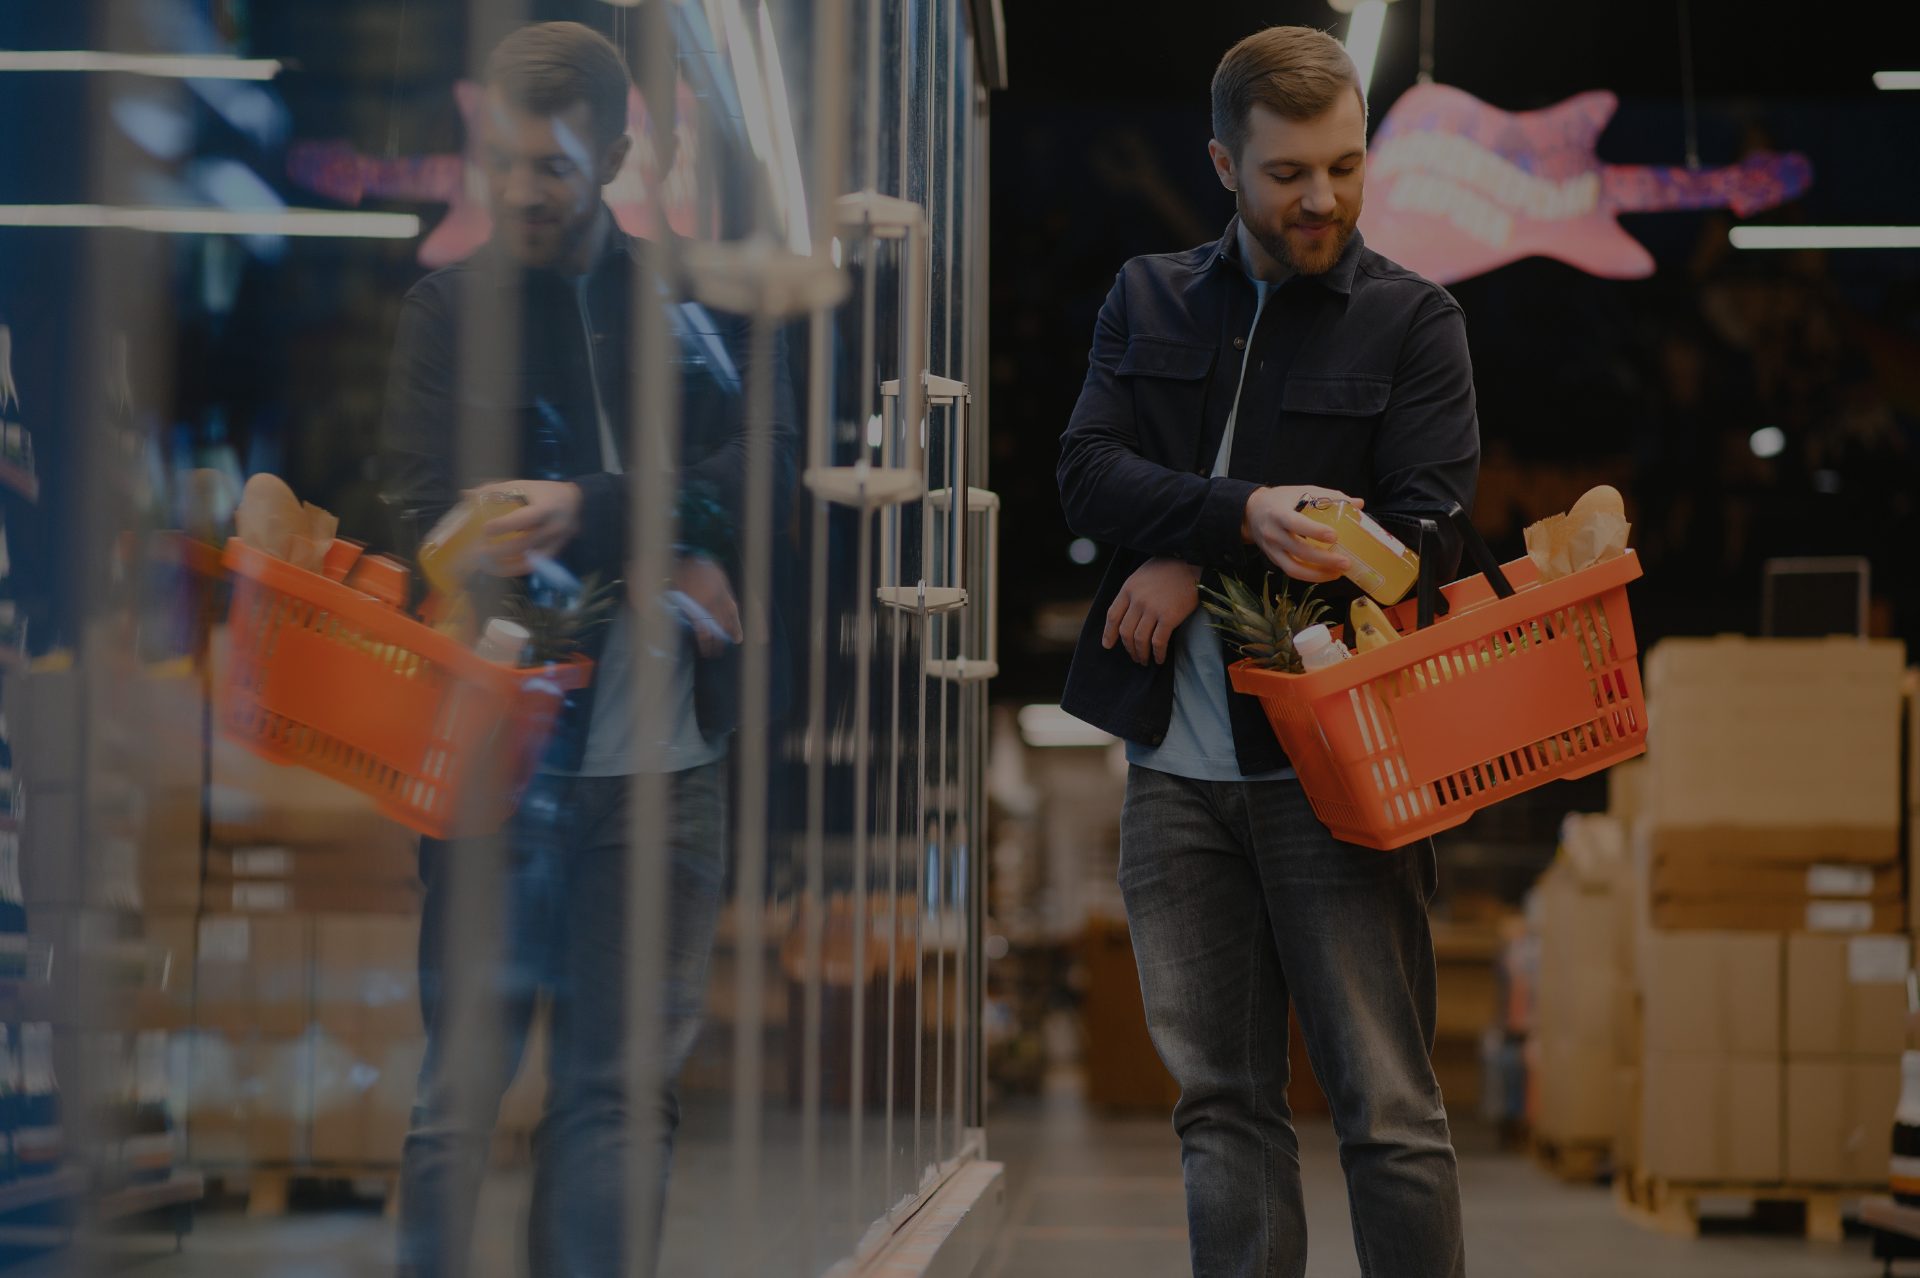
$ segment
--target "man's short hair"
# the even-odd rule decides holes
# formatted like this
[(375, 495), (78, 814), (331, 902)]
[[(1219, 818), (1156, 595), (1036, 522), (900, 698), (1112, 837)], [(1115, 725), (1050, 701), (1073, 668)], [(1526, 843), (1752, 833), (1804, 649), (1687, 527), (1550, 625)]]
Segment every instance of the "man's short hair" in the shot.
[(596, 144), (606, 147), (626, 132), (631, 81), (622, 55), (606, 37), (589, 27), (576, 22), (549, 22), (524, 26), (506, 37), (489, 55), (485, 80), (518, 108), (539, 116), (555, 116), (584, 101), (589, 105)]
[(1312, 120), (1330, 109), (1343, 91), (1351, 90), (1358, 96), (1365, 112), (1365, 99), (1354, 64), (1343, 46), (1323, 31), (1299, 26), (1274, 26), (1244, 38), (1226, 53), (1216, 69), (1211, 89), (1213, 135), (1238, 160), (1247, 138), (1251, 108), (1258, 103), (1288, 120)]

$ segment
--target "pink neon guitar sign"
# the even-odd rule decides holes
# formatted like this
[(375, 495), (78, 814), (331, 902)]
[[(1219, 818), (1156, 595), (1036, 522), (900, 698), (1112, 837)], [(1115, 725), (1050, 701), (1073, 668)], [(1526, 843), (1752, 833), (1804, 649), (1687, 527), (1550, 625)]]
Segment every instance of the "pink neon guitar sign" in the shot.
[(1543, 110), (1510, 114), (1453, 87), (1417, 85), (1398, 98), (1380, 125), (1368, 155), (1366, 202), (1360, 225), (1370, 247), (1441, 284), (1466, 279), (1528, 256), (1550, 256), (1602, 278), (1639, 278), (1654, 272), (1653, 258), (1615, 219), (1621, 213), (1724, 207), (1745, 218), (1801, 195), (1811, 183), (1811, 166), (1801, 154), (1755, 154), (1735, 166), (1695, 170), (1683, 167), (1604, 164), (1595, 154), (1597, 140), (1619, 105), (1614, 93), (1587, 92)]
[[(435, 268), (464, 259), (486, 242), (492, 229), (478, 157), (476, 119), (485, 98), (478, 85), (464, 81), (455, 85), (455, 96), (466, 126), (467, 152), (383, 159), (361, 155), (345, 142), (301, 142), (290, 149), (289, 176), (305, 187), (345, 205), (356, 206), (369, 197), (399, 201), (447, 204), (448, 212), (421, 244), (417, 258), (424, 267)], [(697, 213), (698, 135), (688, 123), (696, 118), (692, 92), (683, 79), (677, 89), (679, 126), (673, 166), (656, 191), (643, 177), (657, 168), (646, 108), (637, 89), (629, 95), (629, 133), (635, 141), (626, 164), (604, 195), (621, 229), (639, 238), (657, 238), (660, 217), (678, 234), (693, 237), (700, 219)]]

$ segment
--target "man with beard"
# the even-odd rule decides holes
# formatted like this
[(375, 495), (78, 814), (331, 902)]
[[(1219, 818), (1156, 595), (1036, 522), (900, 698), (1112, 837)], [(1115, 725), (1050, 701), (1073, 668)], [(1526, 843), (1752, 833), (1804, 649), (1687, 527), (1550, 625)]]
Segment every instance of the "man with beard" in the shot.
[[(501, 42), (488, 61), (476, 143), (495, 231), (473, 258), (425, 277), (408, 294), (400, 315), (383, 434), (384, 489), (409, 554), (460, 494), (499, 494), (517, 504), (492, 521), (479, 568), (515, 580), (550, 558), (579, 578), (624, 583), (622, 604), (582, 639), (595, 681), (567, 702), (547, 752), (505, 835), (503, 883), (475, 883), (490, 862), (479, 845), (424, 839), (420, 990), (428, 1044), (403, 1157), (399, 1251), (404, 1275), (467, 1275), (478, 1196), (501, 1099), (519, 1068), (539, 1001), (548, 1005), (549, 1089), (534, 1146), (529, 1271), (547, 1278), (654, 1271), (678, 1107), (675, 1080), (695, 1041), (726, 876), (728, 752), (735, 723), (743, 602), (737, 597), (748, 434), (746, 388), (773, 377), (774, 526), (781, 526), (794, 484), (795, 425), (782, 343), (757, 363), (745, 320), (672, 299), (670, 254), (621, 232), (602, 195), (628, 161), (629, 74), (617, 48), (587, 26), (559, 21), (522, 27)], [(677, 428), (675, 548), (666, 582), (637, 584), (629, 571), (630, 472), (665, 465), (663, 438)], [(671, 337), (678, 421), (639, 429), (633, 334), (650, 320)], [(664, 854), (665, 935), (636, 935), (626, 920), (629, 865)], [(663, 968), (658, 1028), (628, 1026), (629, 955), (651, 946)], [(668, 806), (646, 816), (658, 838), (629, 847), (628, 812), (642, 774), (657, 776)], [(628, 1212), (628, 1143), (645, 1138), (656, 1172), (644, 1220)], [(641, 609), (671, 608), (682, 623), (668, 651), (649, 648)], [(633, 1059), (643, 1057), (653, 1093), (628, 1095)], [(465, 473), (491, 446), (493, 475)], [(490, 350), (484, 335), (505, 330), (513, 344)]]
[[(1303, 1276), (1307, 1251), (1296, 1139), (1285, 1097), (1289, 1001), (1298, 1013), (1309, 1056), (1333, 1106), (1362, 1273), (1397, 1278), (1464, 1273), (1456, 1162), (1432, 1064), (1436, 972), (1426, 910), (1438, 880), (1430, 842), (1387, 853), (1341, 844), (1318, 822), (1256, 700), (1231, 691), (1219, 639), (1197, 607), (1197, 586), (1228, 572), (1255, 584), (1274, 569), (1343, 603), (1346, 561), (1326, 530), (1294, 509), (1303, 495), (1349, 498), (1381, 513), (1471, 505), (1480, 448), (1462, 311), (1444, 290), (1366, 249), (1359, 232), (1366, 145), (1366, 104), (1352, 63), (1337, 41), (1310, 28), (1278, 27), (1251, 36), (1226, 53), (1213, 79), (1211, 158), (1239, 211), (1217, 244), (1128, 262), (1100, 310), (1083, 391), (1063, 437), (1058, 477), (1069, 525), (1113, 550), (1074, 658), (1063, 707), (1126, 740), (1129, 762), (1119, 869), (1150, 1031), (1181, 1092), (1173, 1117), (1181, 1139), (1193, 1272), (1215, 1278)], [(1451, 572), (1458, 545), (1437, 555)]]

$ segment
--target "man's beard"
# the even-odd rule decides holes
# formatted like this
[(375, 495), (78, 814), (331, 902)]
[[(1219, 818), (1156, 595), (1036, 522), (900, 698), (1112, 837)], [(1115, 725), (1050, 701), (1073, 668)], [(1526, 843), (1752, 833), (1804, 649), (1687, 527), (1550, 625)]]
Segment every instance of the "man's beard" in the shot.
[(1265, 225), (1255, 220), (1246, 207), (1244, 192), (1235, 190), (1236, 204), (1242, 223), (1253, 238), (1271, 256), (1291, 272), (1303, 275), (1317, 275), (1329, 271), (1343, 254), (1354, 232), (1356, 219), (1337, 218), (1328, 220), (1334, 229), (1325, 242), (1298, 254), (1285, 238), (1284, 228)]

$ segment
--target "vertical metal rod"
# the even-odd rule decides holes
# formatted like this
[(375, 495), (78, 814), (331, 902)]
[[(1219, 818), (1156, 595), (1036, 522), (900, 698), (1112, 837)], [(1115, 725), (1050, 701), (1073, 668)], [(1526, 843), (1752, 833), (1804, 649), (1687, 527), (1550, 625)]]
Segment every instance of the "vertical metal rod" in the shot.
[(874, 597), (873, 554), (874, 514), (862, 508), (858, 551), (856, 625), (856, 661), (853, 722), (855, 746), (853, 811), (854, 833), (852, 886), (853, 968), (849, 989), (852, 1005), (850, 1084), (851, 1159), (849, 1208), (856, 1237), (867, 1222), (861, 1218), (861, 1182), (864, 1171), (864, 1112), (865, 981), (868, 842), (870, 838), (871, 701)]
[(924, 1109), (924, 1037), (926, 903), (927, 789), (926, 762), (927, 738), (927, 655), (931, 650), (931, 613), (921, 612), (921, 636), (917, 726), (915, 830), (913, 852), (915, 866), (912, 878), (917, 899), (914, 914), (915, 975), (914, 984), (914, 1181), (916, 1192), (924, 1181), (925, 1159), (922, 1136)]
[(758, 1177), (762, 1154), (763, 1060), (766, 842), (769, 748), (773, 534), (773, 448), (774, 318), (756, 314), (749, 333), (752, 379), (747, 388), (747, 440), (743, 561), (745, 641), (741, 655), (741, 727), (737, 735), (740, 784), (737, 809), (736, 968), (736, 1024), (748, 1027), (746, 1035), (736, 1034), (733, 1078), (735, 1121), (733, 1146), (737, 1272), (742, 1278), (754, 1278), (760, 1271), (754, 1242), (759, 1236)]
[[(824, 938), (826, 746), (826, 668), (829, 655), (829, 503), (817, 498), (811, 508), (808, 707), (804, 730), (807, 743), (807, 819), (804, 888), (800, 911), (804, 958), (801, 1178), (806, 1237), (804, 1264), (811, 1271), (822, 1263), (820, 1234), (824, 1222), (820, 1204), (822, 1180), (821, 1119)], [(849, 0), (819, 0), (813, 34), (813, 217), (816, 254), (839, 232), (832, 215), (842, 179), (842, 137), (847, 126), (845, 93)], [(809, 318), (808, 421), (809, 463), (816, 468), (831, 465), (835, 422), (831, 314), (823, 308)], [(843, 262), (852, 255), (843, 243)]]
[[(808, 1236), (806, 1263), (815, 1268), (820, 1263), (821, 1081), (822, 972), (824, 959), (825, 811), (826, 774), (830, 745), (826, 707), (826, 669), (829, 653), (828, 538), (829, 502), (817, 497), (812, 501), (808, 633), (809, 665), (806, 727), (807, 817), (804, 896), (801, 905), (804, 951), (802, 1125), (803, 1210)], [(810, 320), (809, 385), (809, 463), (816, 467), (827, 465), (831, 454), (828, 437), (832, 429), (830, 361), (831, 327), (826, 311), (818, 311)]]
[[(651, 1276), (665, 1218), (655, 1213), (666, 1188), (658, 1150), (665, 1131), (656, 1098), (665, 1082), (659, 1049), (665, 1038), (666, 943), (670, 881), (667, 842), (671, 795), (668, 776), (654, 771), (633, 777), (627, 814), (626, 1063), (630, 1141), (627, 1153), (627, 1220), (632, 1223), (626, 1270), (637, 1278)], [(636, 261), (632, 287), (637, 304), (630, 356), (633, 366), (632, 457), (662, 460), (660, 464), (627, 467), (631, 510), (628, 551), (635, 581), (665, 581), (671, 572), (673, 492), (680, 451), (679, 382), (671, 354), (675, 340), (669, 308), (678, 304), (678, 246), (671, 236), (651, 246), (648, 257), (661, 263), (656, 271)], [(674, 103), (678, 74), (664, 16), (654, 16), (643, 27), (637, 50), (639, 83), (649, 104)], [(663, 661), (639, 661), (628, 709), (637, 721), (663, 702), (671, 675)], [(673, 623), (663, 608), (638, 608), (637, 647), (640, 652), (674, 652), (678, 645)], [(673, 129), (675, 113), (663, 107), (654, 118), (654, 128)]]
[[(901, 741), (900, 708), (902, 677), (904, 619), (897, 613), (890, 618), (892, 646), (890, 707), (889, 766), (887, 821), (889, 829), (887, 979), (885, 1078), (885, 1200), (890, 1210), (899, 1199), (895, 1186), (895, 1109), (896, 1105), (897, 1005), (900, 902), (900, 751)], [(888, 512), (892, 538), (897, 544), (900, 520), (897, 507)]]

